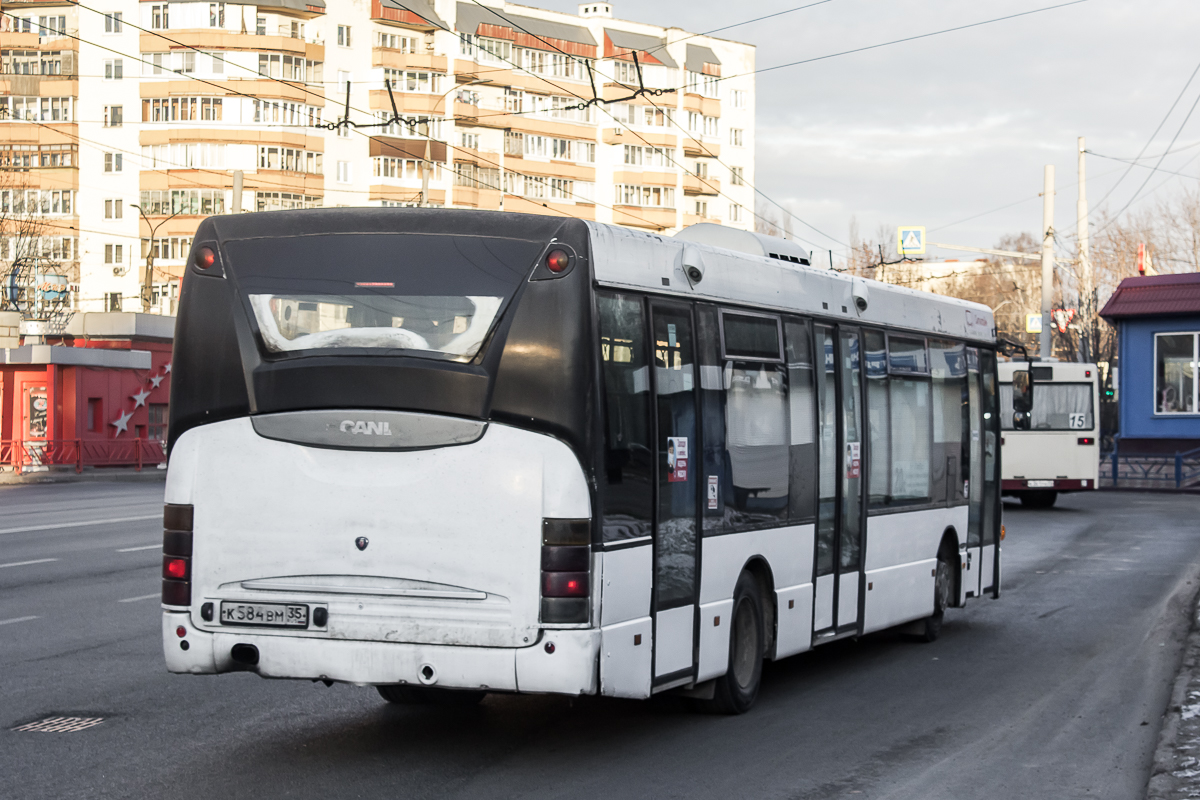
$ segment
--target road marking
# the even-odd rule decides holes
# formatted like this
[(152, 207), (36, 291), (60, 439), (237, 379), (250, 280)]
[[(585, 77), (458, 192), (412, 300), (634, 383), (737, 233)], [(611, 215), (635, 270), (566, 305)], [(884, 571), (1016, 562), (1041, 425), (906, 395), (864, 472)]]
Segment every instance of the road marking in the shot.
[(5, 620), (0, 620), (0, 626), (34, 620), (40, 618), (37, 616), (27, 616)]
[(155, 592), (157, 593), (140, 596), (118, 600), (117, 602), (124, 603), (129, 603), (136, 602), (153, 598), (157, 598), (161, 597), (161, 592)]
[(161, 549), (162, 546), (159, 542), (154, 544), (127, 548), (117, 549), (116, 552), (121, 553), (135, 552), (153, 549)]
[(20, 566), (41, 564), (58, 561), (60, 559), (54, 558), (44, 558), (46, 559), (41, 559), (19, 562), (15, 562), (0, 564), (0, 568), (16, 567)]
[(118, 518), (78, 522), (29, 526), (6, 529), (0, 529), (0, 535), (25, 532), (92, 526), (128, 522), (143, 521), (162, 518), (160, 513), (152, 515)]

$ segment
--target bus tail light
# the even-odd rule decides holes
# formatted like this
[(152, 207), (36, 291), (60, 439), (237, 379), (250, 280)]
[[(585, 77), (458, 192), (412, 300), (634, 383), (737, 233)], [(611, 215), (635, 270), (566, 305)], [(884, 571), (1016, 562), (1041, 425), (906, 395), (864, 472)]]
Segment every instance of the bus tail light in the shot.
[(1095, 437), (1080, 437), (1076, 440), (1078, 445), (1091, 445), (1095, 444)]
[(590, 576), (590, 544), (591, 538), (590, 519), (543, 519), (543, 542), (541, 554), (541, 622), (546, 623), (585, 623), (589, 620)]
[(193, 506), (181, 504), (165, 504), (163, 522), (164, 528), (163, 541), (162, 604), (172, 606), (189, 606), (191, 601), (191, 567), (193, 524)]

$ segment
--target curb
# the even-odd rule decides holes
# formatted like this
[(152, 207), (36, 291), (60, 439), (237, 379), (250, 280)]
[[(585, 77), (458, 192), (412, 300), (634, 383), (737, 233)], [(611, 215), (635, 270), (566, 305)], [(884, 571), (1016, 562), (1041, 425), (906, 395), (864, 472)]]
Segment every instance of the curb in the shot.
[(81, 473), (76, 473), (74, 469), (24, 473), (25, 474), (0, 473), (0, 486), (30, 484), (73, 483), (82, 482), (164, 482), (167, 471), (150, 467), (138, 472), (132, 468), (96, 469), (86, 469)]
[(1193, 606), (1182, 664), (1174, 683), (1155, 752), (1146, 795), (1147, 800), (1181, 800), (1200, 796), (1200, 615), (1200, 601)]

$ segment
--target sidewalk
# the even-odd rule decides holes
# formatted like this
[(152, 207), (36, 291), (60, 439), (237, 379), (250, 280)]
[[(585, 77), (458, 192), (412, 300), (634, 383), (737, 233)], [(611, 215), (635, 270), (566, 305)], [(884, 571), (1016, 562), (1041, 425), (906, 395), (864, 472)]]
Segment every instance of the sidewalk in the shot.
[(1192, 608), (1192, 629), (1188, 636), (1182, 664), (1174, 686), (1163, 724), (1147, 791), (1147, 800), (1183, 800), (1187, 798), (1200, 798), (1200, 606)]
[(53, 467), (45, 471), (29, 471), (19, 474), (9, 471), (0, 472), (0, 486), (23, 484), (82, 482), (160, 482), (165, 480), (167, 470), (152, 465), (144, 467), (140, 472), (133, 467), (92, 468), (86, 466), (82, 473), (77, 473), (73, 467)]

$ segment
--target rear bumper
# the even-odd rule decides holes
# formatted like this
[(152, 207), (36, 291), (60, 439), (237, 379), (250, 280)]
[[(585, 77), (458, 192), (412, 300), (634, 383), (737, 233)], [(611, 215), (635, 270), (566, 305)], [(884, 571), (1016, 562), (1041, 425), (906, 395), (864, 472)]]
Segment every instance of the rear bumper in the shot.
[[(247, 671), (269, 678), (327, 680), (363, 685), (398, 684), (429, 685), (447, 688), (578, 695), (597, 693), (600, 641), (599, 630), (546, 630), (533, 646), (522, 648), (467, 647), (341, 640), (256, 633), (252, 631), (209, 632), (195, 629), (186, 612), (165, 611), (163, 617), (164, 654), (169, 672), (199, 674)], [(236, 644), (252, 644), (259, 653), (258, 665), (249, 666), (235, 662), (230, 653)], [(432, 667), (433, 680), (422, 679), (424, 667)], [(185, 628), (185, 637), (177, 636), (178, 627)]]
[[(1026, 491), (1056, 491), (1060, 492), (1093, 490), (1097, 488), (1097, 481), (1093, 479), (1059, 479), (1039, 481), (1035, 479), (1007, 479), (1002, 481), (1002, 493)], [(1029, 485), (1030, 483), (1037, 484), (1053, 484), (1051, 485)]]

